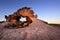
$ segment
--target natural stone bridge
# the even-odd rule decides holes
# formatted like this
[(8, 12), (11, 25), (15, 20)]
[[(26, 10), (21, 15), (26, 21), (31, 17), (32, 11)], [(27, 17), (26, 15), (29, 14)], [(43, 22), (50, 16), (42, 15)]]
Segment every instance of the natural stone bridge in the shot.
[[(37, 15), (34, 15), (33, 9), (32, 11), (31, 9), (27, 7), (24, 7), (20, 9), (15, 12), (14, 13), (7, 16), (5, 14), (5, 18), (7, 22), (10, 22), (14, 24), (14, 27), (20, 28), (18, 27), (23, 27), (27, 26), (32, 23), (31, 17), (32, 18), (37, 18)], [(24, 22), (20, 21), (21, 17), (25, 17), (26, 19), (26, 21), (22, 21)]]

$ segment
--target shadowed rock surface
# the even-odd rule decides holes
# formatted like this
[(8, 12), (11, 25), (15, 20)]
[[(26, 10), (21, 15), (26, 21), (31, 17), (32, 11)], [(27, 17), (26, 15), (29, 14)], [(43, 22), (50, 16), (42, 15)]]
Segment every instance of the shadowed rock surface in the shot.
[[(60, 31), (59, 31), (55, 28), (51, 26), (50, 26), (47, 24), (46, 24), (38, 19), (34, 18), (31, 18), (33, 22), (28, 26), (23, 28), (17, 28), (15, 29), (11, 28), (13, 29), (8, 28), (4, 28), (4, 26), (0, 24), (1, 25), (0, 28), (0, 40), (60, 40)], [(5, 23), (5, 25), (9, 25), (7, 24)], [(2, 24), (4, 24), (3, 22)], [(1, 29), (1, 27), (2, 27), (2, 28)]]

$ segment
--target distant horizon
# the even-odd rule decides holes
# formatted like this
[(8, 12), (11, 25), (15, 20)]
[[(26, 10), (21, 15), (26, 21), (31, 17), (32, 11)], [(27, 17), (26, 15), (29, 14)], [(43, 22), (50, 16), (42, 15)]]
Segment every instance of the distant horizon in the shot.
[(25, 1), (21, 0), (0, 0), (0, 21), (1, 21), (5, 20), (4, 15), (9, 15), (13, 13), (19, 9), (26, 6), (27, 7), (31, 7), (31, 8), (35, 13), (36, 14), (37, 14), (39, 19), (46, 21), (49, 23), (51, 23), (60, 24), (60, 0), (23, 0)]

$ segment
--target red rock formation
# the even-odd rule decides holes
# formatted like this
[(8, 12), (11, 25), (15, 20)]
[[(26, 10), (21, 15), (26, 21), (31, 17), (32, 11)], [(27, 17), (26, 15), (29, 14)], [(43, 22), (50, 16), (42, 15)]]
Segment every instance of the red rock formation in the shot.
[[(31, 9), (27, 7), (24, 7), (18, 10), (14, 13), (8, 16), (5, 16), (6, 21), (11, 22), (15, 24), (19, 24), (19, 23), (23, 26), (27, 26), (31, 23), (32, 23), (31, 17), (32, 18), (37, 18), (37, 15), (34, 15), (33, 9), (32, 11)], [(26, 17), (26, 21), (22, 22), (20, 20), (21, 17)], [(25, 24), (27, 25), (24, 25)]]
[[(25, 7), (20, 9), (19, 11), (16, 12), (16, 13), (14, 13), (8, 16), (5, 16), (7, 22), (4, 22), (4, 23), (0, 23), (0, 40), (60, 40), (60, 30), (57, 29), (47, 24), (47, 25), (45, 21), (44, 21), (37, 19), (37, 15), (32, 16), (34, 13), (30, 13), (30, 8)], [(22, 26), (26, 26), (26, 25), (29, 25), (29, 26), (26, 27), (23, 27), (23, 28), (17, 28), (17, 29), (12, 28), (11, 30), (10, 28), (4, 28), (6, 25), (7, 27), (9, 26), (10, 27), (12, 26), (12, 23), (17, 24), (21, 23), (22, 24)], [(20, 17), (26, 17), (26, 19), (28, 21), (20, 22), (19, 18), (20, 19)], [(23, 10), (21, 11), (21, 10)], [(31, 22), (33, 22), (31, 23)], [(26, 13), (27, 13), (27, 14)], [(30, 14), (30, 15), (29, 14)], [(29, 16), (28, 15), (29, 15)], [(30, 25), (29, 24), (30, 24)], [(17, 26), (18, 27), (18, 26)]]

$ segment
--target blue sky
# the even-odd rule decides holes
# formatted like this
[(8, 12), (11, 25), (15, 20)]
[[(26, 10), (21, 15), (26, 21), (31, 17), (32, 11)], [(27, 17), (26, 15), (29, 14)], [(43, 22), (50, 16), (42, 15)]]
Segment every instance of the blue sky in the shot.
[(5, 20), (4, 17), (4, 15), (8, 15), (13, 13), (20, 8), (27, 6), (27, 7), (31, 7), (31, 8), (35, 13), (36, 14), (37, 14), (39, 19), (46, 21), (50, 23), (55, 23), (60, 24), (60, 0), (0, 0), (0, 21)]

